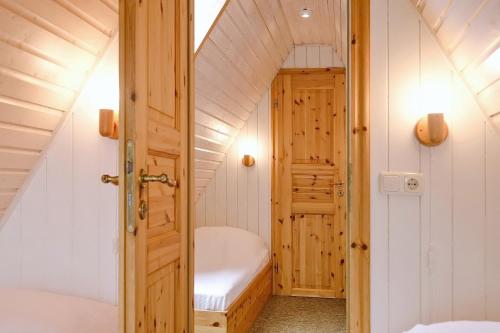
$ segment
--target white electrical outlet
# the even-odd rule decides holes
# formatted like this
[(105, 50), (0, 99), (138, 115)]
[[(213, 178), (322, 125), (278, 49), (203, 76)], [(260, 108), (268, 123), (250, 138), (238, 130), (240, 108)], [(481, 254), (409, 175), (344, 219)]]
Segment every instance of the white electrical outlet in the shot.
[(405, 192), (408, 193), (414, 193), (418, 194), (423, 192), (423, 178), (422, 174), (409, 174), (404, 176), (404, 182)]
[(380, 191), (383, 193), (397, 195), (419, 195), (423, 193), (423, 189), (424, 179), (423, 174), (419, 173), (397, 172), (384, 172), (380, 174)]

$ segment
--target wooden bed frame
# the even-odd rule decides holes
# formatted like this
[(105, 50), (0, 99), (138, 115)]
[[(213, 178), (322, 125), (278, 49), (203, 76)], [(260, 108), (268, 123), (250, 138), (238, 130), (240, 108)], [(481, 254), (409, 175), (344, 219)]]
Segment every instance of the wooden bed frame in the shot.
[(272, 294), (272, 265), (270, 261), (258, 274), (229, 307), (226, 311), (215, 311), (195, 310), (195, 333), (244, 333), (249, 331), (253, 323)]

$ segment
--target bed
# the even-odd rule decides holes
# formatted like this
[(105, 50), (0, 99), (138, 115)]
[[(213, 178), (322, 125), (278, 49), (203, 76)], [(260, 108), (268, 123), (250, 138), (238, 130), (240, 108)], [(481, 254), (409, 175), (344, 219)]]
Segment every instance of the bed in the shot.
[(257, 236), (245, 230), (229, 227), (202, 227), (195, 230), (195, 272), (194, 295), (195, 319), (195, 333), (242, 333), (247, 332), (269, 298), (272, 292), (272, 273), (269, 252), (265, 243)]
[(454, 321), (452, 322), (446, 322), (428, 325), (418, 325), (405, 333), (473, 333), (477, 332), (484, 333), (500, 333), (500, 322), (474, 321)]
[(118, 311), (116, 306), (83, 298), (75, 297), (40, 291), (24, 289), (0, 289), (0, 333), (118, 333)]

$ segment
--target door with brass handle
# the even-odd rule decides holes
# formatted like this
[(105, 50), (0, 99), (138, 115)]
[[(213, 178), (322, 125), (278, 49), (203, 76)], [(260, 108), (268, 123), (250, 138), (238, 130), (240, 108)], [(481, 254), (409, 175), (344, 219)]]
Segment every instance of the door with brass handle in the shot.
[(110, 183), (116, 186), (119, 184), (119, 177), (117, 176), (112, 176), (105, 174), (101, 176), (101, 181), (106, 184)]
[(146, 174), (145, 170), (141, 169), (139, 180), (141, 185), (141, 187), (145, 187), (146, 184), (150, 182), (159, 182), (165, 184), (166, 184), (170, 187), (176, 187), (177, 185), (177, 181), (173, 179), (169, 178), (169, 176), (168, 175), (164, 173), (159, 175), (150, 175)]
[(120, 278), (122, 295), (120, 324), (123, 332), (190, 332), (193, 325), (189, 320), (191, 311), (189, 298), (191, 262), (190, 232), (188, 220), (189, 200), (189, 144), (191, 133), (190, 121), (192, 112), (189, 101), (193, 84), (190, 75), (192, 47), (186, 38), (192, 30), (192, 1), (156, 1), (124, 1), (120, 1), (120, 35), (124, 44), (120, 49), (120, 63), (121, 91), (124, 97), (120, 107), (120, 152), (120, 220), (126, 224), (120, 228), (121, 260), (122, 265)]

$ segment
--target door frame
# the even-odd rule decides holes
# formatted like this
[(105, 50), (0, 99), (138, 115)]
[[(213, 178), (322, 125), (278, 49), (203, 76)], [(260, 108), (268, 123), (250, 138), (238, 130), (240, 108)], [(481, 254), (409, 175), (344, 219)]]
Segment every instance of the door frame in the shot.
[(370, 333), (370, 229), (371, 225), (370, 210), (370, 93), (370, 0), (350, 0), (348, 4), (348, 19), (350, 47), (348, 51), (347, 80), (348, 129), (348, 152), (349, 156), (348, 217), (348, 269), (347, 280), (348, 290), (347, 297), (348, 331), (358, 333)]
[[(348, 173), (347, 188), (348, 201), (347, 236), (346, 244), (347, 264), (346, 280), (347, 290), (346, 296), (347, 304), (347, 327), (349, 332), (358, 333), (370, 333), (370, 322), (370, 226), (370, 98), (370, 0), (350, 0), (348, 4), (348, 33), (350, 44), (346, 69), (346, 97), (347, 117), (346, 121), (347, 131), (347, 157), (346, 161)], [(301, 72), (303, 69), (285, 69), (283, 72)], [(271, 129), (274, 117), (273, 112), (274, 108), (271, 108)], [(274, 134), (271, 141), (274, 148)], [(273, 173), (273, 163), (269, 172)], [(304, 69), (308, 71), (313, 71), (316, 69)]]
[[(126, 40), (129, 35), (135, 36), (135, 25), (129, 23), (134, 21), (131, 16), (136, 14), (136, 5), (143, 0), (119, 0), (119, 76), (120, 95), (119, 118), (119, 209), (119, 227), (118, 233), (119, 255), (119, 274), (118, 289), (119, 293), (118, 306), (118, 325), (120, 333), (132, 333), (136, 330), (127, 331), (127, 327), (135, 327), (132, 316), (126, 316), (127, 312), (134, 312), (135, 309), (127, 307), (126, 298), (136, 297), (126, 287), (127, 276), (134, 272), (134, 257), (126, 254), (126, 248), (135, 235), (127, 232), (126, 221), (126, 210), (125, 206), (126, 198), (125, 178), (126, 156), (126, 131), (135, 121), (133, 116), (127, 116), (134, 108), (135, 92), (125, 85), (126, 80), (133, 80), (124, 73), (133, 77), (132, 70), (125, 72), (125, 58), (135, 58), (134, 48), (135, 40)], [(187, 85), (186, 95), (182, 102), (186, 104), (187, 113), (187, 132), (188, 140), (181, 145), (187, 145), (188, 154), (186, 164), (187, 175), (185, 177), (188, 183), (185, 190), (186, 211), (182, 213), (187, 225), (187, 239), (181, 242), (181, 251), (187, 260), (187, 299), (184, 303), (187, 307), (188, 325), (186, 333), (194, 333), (194, 310), (193, 306), (194, 292), (194, 227), (195, 223), (194, 202), (194, 73), (194, 0), (180, 0), (185, 1), (181, 9), (187, 11), (188, 21), (182, 27), (181, 46), (189, 55), (188, 61), (185, 65)]]

